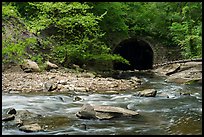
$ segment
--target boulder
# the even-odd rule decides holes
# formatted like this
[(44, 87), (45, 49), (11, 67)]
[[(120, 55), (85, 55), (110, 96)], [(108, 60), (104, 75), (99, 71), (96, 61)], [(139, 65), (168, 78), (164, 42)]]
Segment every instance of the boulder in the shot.
[(164, 81), (169, 82), (174, 82), (180, 84), (193, 84), (195, 83), (202, 84), (202, 62), (195, 62), (191, 61), (193, 62), (177, 63), (173, 64), (169, 64), (165, 66), (160, 67), (153, 71), (159, 74), (161, 74), (167, 76), (166, 80)]
[(32, 113), (27, 110), (21, 110), (17, 111), (13, 108), (10, 108), (3, 110), (2, 118), (2, 122), (6, 122), (6, 125), (10, 127), (19, 127), (19, 130), (22, 130), (28, 132), (37, 131), (41, 130), (41, 127), (35, 123), (38, 119), (42, 117), (43, 116), (33, 113)]
[(15, 109), (13, 108), (9, 108), (8, 107), (7, 114), (16, 114), (17, 113)]
[(26, 125), (24, 125), (19, 128), (19, 130), (26, 132), (35, 132), (43, 130), (42, 129), (40, 125), (36, 123), (32, 124)]
[(93, 107), (94, 106), (92, 106), (89, 104), (84, 104), (80, 110), (80, 111), (76, 113), (76, 116), (80, 118), (86, 118), (87, 119), (96, 118), (96, 113)]
[(52, 91), (57, 89), (58, 85), (57, 83), (50, 82), (46, 82), (44, 85), (45, 92), (46, 91)]
[(10, 121), (15, 119), (15, 115), (4, 115), (4, 117), (2, 117), (2, 121)]
[(197, 70), (193, 68), (192, 68), (190, 69), (189, 69), (179, 72), (168, 77), (167, 78), (165, 81), (168, 82), (174, 82), (180, 84), (192, 84), (197, 83), (202, 84), (202, 70)]
[[(2, 112), (2, 128), (9, 129), (18, 129), (25, 132), (32, 132), (45, 131), (52, 130), (55, 128), (59, 129), (60, 127), (64, 127), (70, 125), (70, 121), (68, 117), (66, 116), (60, 116), (56, 115), (54, 116), (42, 115), (31, 112), (27, 110), (18, 110), (17, 109), (16, 114), (8, 114), (8, 109), (3, 109)], [(9, 110), (12, 110), (12, 113), (16, 113), (15, 112), (13, 108), (9, 108)]]
[(123, 108), (119, 107), (109, 106), (104, 106), (96, 105), (84, 104), (80, 110), (80, 111), (76, 113), (76, 116), (80, 118), (89, 119), (101, 119), (99, 120), (106, 119), (110, 119), (120, 117), (134, 116), (139, 115), (137, 112)]
[(46, 67), (44, 68), (47, 70), (53, 69), (57, 69), (59, 67), (57, 65), (52, 63), (48, 61), (46, 61), (45, 64)]
[(40, 69), (37, 63), (28, 59), (25, 59), (21, 65), (20, 64), (21, 69), (25, 72), (39, 72), (40, 70)]
[(202, 61), (198, 62), (187, 62), (182, 64), (180, 70), (181, 71), (188, 70), (192, 68), (195, 70), (202, 70)]
[(154, 72), (164, 75), (170, 75), (175, 73), (179, 71), (181, 66), (179, 63), (175, 63), (177, 64), (170, 64), (160, 67), (155, 70), (154, 71)]
[(141, 91), (140, 91), (136, 94), (134, 94), (141, 97), (145, 96), (143, 97), (155, 97), (157, 92), (157, 90), (153, 89), (146, 89)]

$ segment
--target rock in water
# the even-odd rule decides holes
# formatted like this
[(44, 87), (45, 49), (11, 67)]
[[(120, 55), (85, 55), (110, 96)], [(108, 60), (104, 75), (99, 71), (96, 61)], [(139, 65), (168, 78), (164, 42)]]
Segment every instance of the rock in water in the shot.
[(157, 90), (153, 89), (146, 89), (141, 91), (140, 91), (134, 95), (136, 95), (142, 97), (155, 97), (157, 92)]
[(140, 115), (137, 112), (123, 108), (119, 107), (109, 106), (102, 106), (96, 105), (84, 104), (80, 110), (80, 111), (76, 113), (76, 116), (80, 118), (84, 118), (89, 119), (93, 118), (98, 119), (109, 119), (118, 117), (127, 116), (133, 116)]
[(84, 104), (80, 110), (80, 111), (76, 113), (76, 116), (80, 118), (86, 118), (87, 119), (96, 118), (95, 114), (96, 112), (94, 110), (93, 106), (92, 106), (89, 104)]
[(25, 132), (35, 132), (43, 130), (42, 129), (40, 125), (36, 123), (35, 124), (25, 125), (22, 126), (18, 129)]

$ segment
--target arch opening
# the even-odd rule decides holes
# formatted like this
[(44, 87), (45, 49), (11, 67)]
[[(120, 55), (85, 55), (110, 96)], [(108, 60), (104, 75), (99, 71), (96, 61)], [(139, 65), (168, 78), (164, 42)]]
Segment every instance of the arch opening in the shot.
[(114, 62), (113, 65), (113, 69), (118, 70), (143, 70), (152, 69), (153, 67), (153, 58), (154, 56), (153, 51), (150, 45), (146, 42), (145, 41), (134, 38), (130, 38), (123, 41), (115, 48), (114, 53), (117, 54), (121, 55), (121, 56), (129, 61), (130, 65), (129, 65), (122, 63)]

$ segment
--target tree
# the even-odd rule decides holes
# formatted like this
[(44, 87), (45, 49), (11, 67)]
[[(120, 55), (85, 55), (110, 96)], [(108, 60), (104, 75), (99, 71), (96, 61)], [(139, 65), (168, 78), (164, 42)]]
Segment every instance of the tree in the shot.
[(185, 58), (188, 58), (201, 57), (202, 55), (201, 51), (202, 47), (202, 6), (200, 2), (194, 3), (189, 2), (187, 3), (181, 7), (181, 11), (179, 15), (180, 19), (181, 20), (173, 22), (171, 26), (170, 25), (171, 34), (173, 37), (174, 42), (180, 46), (182, 48), (183, 52), (182, 52)]
[(102, 19), (103, 15), (96, 16), (90, 12), (91, 7), (87, 3), (71, 2), (32, 2), (20, 3), (16, 2), (11, 4), (17, 9), (24, 20), (27, 27), (29, 31), (33, 33), (38, 37), (44, 38), (40, 45), (43, 46), (48, 47), (49, 50), (52, 51), (47, 57), (58, 62), (61, 62), (64, 66), (68, 66), (70, 64), (75, 64), (82, 65), (87, 63), (91, 61), (99, 62), (104, 61), (110, 61), (114, 60), (118, 61), (127, 62), (126, 60), (121, 57), (117, 55), (112, 55), (110, 49), (101, 39), (104, 35), (100, 28), (98, 24)]
[[(28, 55), (37, 60), (46, 60), (52, 59), (66, 66), (73, 63), (81, 66), (84, 64), (88, 64), (91, 62), (110, 62), (115, 61), (128, 63), (128, 61), (117, 55), (111, 53), (115, 46), (125, 39), (138, 36), (143, 37), (150, 37), (163, 45), (170, 46), (176, 46), (182, 48), (182, 53), (185, 58), (193, 58), (202, 56), (202, 32), (202, 2), (2, 2), (3, 13), (2, 16), (4, 22), (9, 22), (9, 19), (14, 18), (17, 20), (22, 21), (25, 26), (31, 33), (35, 34), (37, 39), (27, 41), (20, 39), (16, 39), (16, 41), (11, 41), (12, 37), (20, 36), (21, 31), (17, 31), (8, 37), (5, 34), (3, 28), (3, 54), (11, 55), (11, 51), (20, 56), (26, 55), (22, 52), (26, 47), (15, 48), (15, 46), (25, 45), (27, 46), (31, 44), (34, 46), (30, 46), (36, 54), (34, 55)], [(22, 49), (18, 51), (17, 49)]]
[(105, 32), (104, 40), (109, 47), (113, 46), (114, 44), (118, 44), (121, 40), (128, 37), (128, 26), (125, 22), (125, 20), (124, 18), (127, 13), (126, 12), (126, 4), (125, 4), (122, 2), (94, 2), (92, 3), (87, 3), (92, 6), (93, 6), (93, 9), (91, 10), (96, 16), (103, 15), (104, 15), (103, 18), (99, 23), (100, 28)]

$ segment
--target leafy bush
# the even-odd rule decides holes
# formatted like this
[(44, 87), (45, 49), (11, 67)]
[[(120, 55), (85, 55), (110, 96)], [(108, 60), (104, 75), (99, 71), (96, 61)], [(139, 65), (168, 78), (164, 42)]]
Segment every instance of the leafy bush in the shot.
[(17, 9), (13, 6), (12, 7), (12, 3), (3, 2), (2, 5), (2, 18), (5, 19), (3, 18), (15, 17), (19, 17), (19, 14)]
[(199, 2), (191, 5), (185, 5), (182, 9), (181, 15), (179, 15), (183, 18), (178, 22), (173, 22), (171, 26), (169, 27), (170, 29), (173, 41), (180, 46), (183, 51), (182, 50), (182, 55), (186, 58), (193, 58), (202, 57), (202, 34), (202, 23), (200, 20), (199, 22), (200, 18), (199, 16), (195, 18), (194, 12), (192, 12), (190, 11), (197, 10), (200, 8)]
[[(5, 24), (10, 22), (11, 18), (22, 21), (24, 25), (23, 29), (27, 30), (31, 33), (35, 34), (37, 40), (28, 39), (28, 40), (20, 38), (22, 30), (19, 30), (18, 22), (10, 23), (10, 28), (3, 27), (2, 35), (3, 47), (2, 51), (3, 55), (3, 61), (14, 60), (21, 60), (21, 58), (28, 57), (40, 62), (47, 60), (51, 60), (57, 63), (60, 62), (63, 66), (67, 66), (71, 64), (76, 64), (80, 65), (92, 63), (111, 62), (113, 61), (127, 63), (129, 62), (120, 56), (112, 54), (112, 50), (118, 43), (127, 38), (134, 36), (139, 36), (144, 37), (148, 36), (167, 46), (176, 46), (181, 48), (184, 58), (194, 58), (202, 56), (202, 32), (202, 2), (195, 2), (191, 3), (187, 2), (161, 2), (157, 3), (153, 2), (142, 2), (138, 3), (128, 2), (49, 2), (2, 2), (2, 19)], [(9, 33), (5, 31), (15, 29)], [(29, 48), (33, 52), (27, 52)]]
[[(85, 3), (74, 2), (70, 3), (66, 2), (67, 3), (55, 2), (44, 2), (42, 3), (28, 3), (32, 6), (34, 6), (37, 8), (38, 16), (34, 17), (28, 25), (31, 31), (40, 35), (44, 31), (54, 26), (55, 31), (51, 33), (50, 37), (54, 42), (55, 46), (52, 47), (52, 51), (51, 55), (52, 59), (56, 60), (60, 62), (65, 66), (72, 63), (81, 65), (86, 63), (90, 60), (95, 61), (105, 59), (111, 61), (119, 59), (116, 55), (112, 55), (110, 50), (105, 43), (100, 40), (105, 34), (100, 30), (99, 23), (103, 19), (104, 14), (100, 16), (96, 16), (88, 11), (93, 7), (91, 7)], [(104, 57), (107, 55), (106, 59)], [(103, 57), (99, 57), (103, 55)]]
[(3, 40), (2, 46), (3, 44), (2, 53), (3, 59), (3, 63), (7, 63), (12, 62), (17, 63), (21, 62), (24, 58), (29, 57), (26, 51), (26, 47), (29, 45), (36, 43), (36, 40), (33, 38), (28, 38), (24, 40), (19, 40), (17, 43), (13, 42), (11, 42), (11, 39), (9, 39)]

